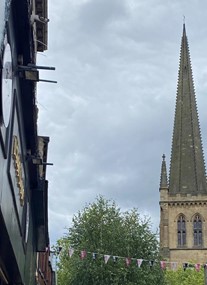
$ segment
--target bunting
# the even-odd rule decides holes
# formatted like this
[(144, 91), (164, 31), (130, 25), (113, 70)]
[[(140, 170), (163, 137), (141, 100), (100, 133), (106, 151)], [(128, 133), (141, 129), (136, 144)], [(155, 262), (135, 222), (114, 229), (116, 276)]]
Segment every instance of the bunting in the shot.
[(69, 257), (73, 257), (72, 256), (74, 252), (74, 249), (70, 247), (69, 250)]
[[(82, 250), (81, 252), (80, 250), (80, 259), (82, 260), (86, 258), (87, 254), (91, 254), (93, 260), (96, 260), (98, 255), (103, 257), (104, 262), (106, 265), (112, 256), (113, 263), (117, 263), (119, 259), (121, 259), (125, 261), (125, 265), (128, 267), (131, 265), (132, 261), (135, 261), (138, 268), (142, 267), (143, 262), (147, 262), (152, 269), (156, 262), (160, 264), (160, 268), (163, 270), (167, 269), (176, 270), (178, 266), (178, 262), (173, 262), (153, 260), (149, 260), (141, 258), (136, 259), (138, 258), (124, 257), (115, 255), (101, 254), (93, 252), (87, 252), (86, 250)], [(199, 263), (192, 264), (190, 263), (186, 262), (182, 264), (183, 268), (184, 271), (189, 268), (193, 269), (193, 268), (198, 272), (199, 272), (201, 268), (201, 264)], [(71, 246), (68, 250), (68, 254), (70, 258), (72, 257), (75, 251)], [(203, 266), (206, 267), (207, 263)]]
[(82, 261), (87, 255), (87, 254), (85, 250), (81, 251), (80, 257)]
[(166, 269), (166, 262), (164, 261), (160, 261), (161, 270), (162, 268), (163, 270)]
[(177, 262), (171, 262), (170, 267), (170, 269), (175, 271), (176, 269), (177, 271)]
[(113, 256), (113, 260), (115, 264), (118, 260), (118, 256)]
[(137, 259), (137, 265), (140, 269), (140, 267), (143, 261), (143, 259)]
[(189, 264), (187, 263), (183, 263), (183, 267), (184, 271), (189, 267)]
[(109, 259), (110, 259), (110, 255), (104, 255), (104, 261), (106, 265)]
[(129, 266), (131, 263), (131, 259), (132, 258), (128, 257), (125, 259), (126, 266)]
[(92, 254), (93, 260), (95, 260), (97, 256), (97, 255), (98, 254), (93, 252)]
[(201, 267), (201, 265), (199, 264), (195, 264), (195, 268), (197, 272), (199, 272)]
[(154, 261), (152, 260), (150, 260), (149, 263), (150, 268), (152, 268), (154, 264)]

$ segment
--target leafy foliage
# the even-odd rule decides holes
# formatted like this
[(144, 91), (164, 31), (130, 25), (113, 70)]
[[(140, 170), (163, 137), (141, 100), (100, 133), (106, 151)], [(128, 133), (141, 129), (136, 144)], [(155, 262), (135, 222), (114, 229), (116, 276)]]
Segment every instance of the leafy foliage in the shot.
[[(60, 257), (58, 275), (58, 285), (79, 285), (83, 284), (88, 285), (104, 285), (108, 284), (113, 285), (121, 285), (125, 284), (132, 285), (136, 284), (143, 285), (160, 285), (164, 284), (164, 276), (159, 264), (155, 262), (153, 267), (149, 266), (149, 260), (158, 260), (158, 242), (155, 235), (151, 231), (150, 219), (146, 218), (142, 219), (136, 209), (122, 213), (116, 205), (114, 201), (106, 200), (102, 197), (98, 197), (95, 202), (87, 206), (74, 217), (72, 227), (68, 229), (68, 234), (63, 238), (58, 241), (58, 246), (62, 246), (62, 251)], [(115, 263), (111, 257), (106, 265), (103, 259), (103, 254), (107, 254), (113, 256), (137, 258), (142, 258), (148, 261), (143, 262), (142, 266), (139, 269), (136, 264), (136, 260), (132, 260), (131, 266), (126, 266), (124, 258), (118, 258)], [(87, 257), (83, 260), (80, 259), (80, 251), (85, 249), (88, 252)], [(69, 246), (72, 246), (76, 251), (70, 259), (68, 253)], [(93, 252), (97, 253), (97, 258), (93, 261), (92, 254)]]
[(185, 271), (181, 268), (176, 271), (172, 271), (168, 270), (165, 275), (166, 285), (203, 285), (204, 283), (204, 272), (203, 268), (198, 272), (194, 269), (186, 269)]

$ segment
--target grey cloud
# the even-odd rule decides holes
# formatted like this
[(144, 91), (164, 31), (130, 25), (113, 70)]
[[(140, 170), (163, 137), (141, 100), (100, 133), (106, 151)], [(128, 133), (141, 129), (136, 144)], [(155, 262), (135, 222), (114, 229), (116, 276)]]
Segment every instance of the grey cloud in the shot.
[(206, 83), (207, 66), (206, 47), (206, 19), (205, 15), (206, 3), (191, 1), (164, 1), (159, 0), (139, 1), (131, 0), (125, 1), (65, 1), (63, 6), (56, 0), (50, 3), (49, 49), (45, 56), (38, 55), (38, 64), (56, 66), (56, 72), (41, 72), (41, 78), (59, 80), (57, 85), (38, 83), (39, 131), (41, 135), (49, 135), (51, 139), (49, 146), (49, 160), (55, 165), (47, 168), (47, 176), (49, 180), (49, 207), (50, 235), (53, 242), (65, 232), (65, 227), (70, 225), (72, 216), (87, 203), (93, 201), (98, 194), (102, 194), (109, 198), (115, 199), (122, 209), (137, 207), (143, 212), (149, 212), (153, 217), (154, 228), (157, 228), (159, 220), (159, 183), (162, 154), (165, 153), (169, 172), (172, 132), (173, 126), (180, 43), (182, 30), (182, 18), (185, 13), (191, 54), (205, 153), (206, 153)]
[(112, 1), (108, 0), (93, 0), (86, 2), (81, 8), (79, 14), (80, 27), (86, 32), (88, 36), (94, 35), (99, 37), (100, 35), (110, 22), (116, 21), (120, 18), (126, 17), (127, 13), (125, 1), (119, 2), (121, 1), (116, 0)]

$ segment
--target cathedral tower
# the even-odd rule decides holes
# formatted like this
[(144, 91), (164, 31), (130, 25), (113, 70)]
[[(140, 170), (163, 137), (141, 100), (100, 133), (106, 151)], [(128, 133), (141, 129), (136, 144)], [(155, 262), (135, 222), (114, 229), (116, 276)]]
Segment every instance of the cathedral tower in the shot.
[(181, 45), (179, 72), (178, 81), (176, 103), (174, 125), (171, 155), (171, 161), (169, 177), (169, 183), (168, 181), (165, 157), (163, 154), (160, 184), (160, 239), (161, 255), (165, 258), (171, 261), (186, 262), (206, 263), (207, 259), (207, 227), (206, 223), (207, 215), (207, 189), (205, 169), (201, 137), (198, 118), (193, 80), (188, 43), (186, 33), (185, 24), (184, 23)]

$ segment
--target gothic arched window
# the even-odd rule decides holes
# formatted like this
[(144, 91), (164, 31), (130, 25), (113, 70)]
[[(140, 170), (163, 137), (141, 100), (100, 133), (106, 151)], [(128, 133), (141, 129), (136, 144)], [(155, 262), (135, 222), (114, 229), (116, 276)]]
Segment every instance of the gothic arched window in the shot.
[(182, 215), (180, 215), (177, 221), (177, 234), (178, 242), (178, 246), (182, 246), (186, 245), (186, 224), (185, 217)]
[(194, 245), (197, 246), (201, 246), (202, 244), (202, 221), (200, 216), (198, 215), (197, 214), (194, 218), (193, 223), (193, 227), (194, 241)]

